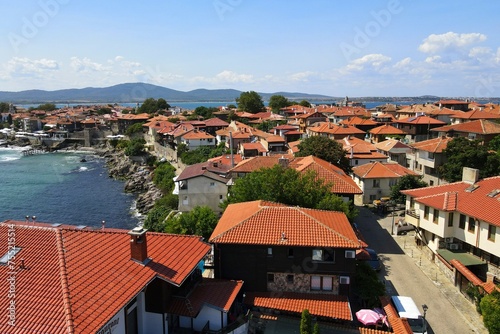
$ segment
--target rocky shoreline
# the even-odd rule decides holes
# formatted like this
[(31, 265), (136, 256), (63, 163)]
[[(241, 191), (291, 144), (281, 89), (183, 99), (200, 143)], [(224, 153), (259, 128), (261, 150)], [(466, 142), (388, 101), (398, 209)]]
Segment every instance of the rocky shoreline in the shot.
[(125, 182), (124, 191), (127, 192), (137, 194), (136, 203), (136, 209), (139, 214), (146, 215), (153, 207), (157, 199), (161, 198), (163, 195), (161, 191), (155, 186), (152, 180), (153, 174), (151, 169), (139, 162), (133, 160), (122, 152), (107, 148), (105, 149), (97, 149), (96, 154), (105, 159), (109, 177), (126, 181)]

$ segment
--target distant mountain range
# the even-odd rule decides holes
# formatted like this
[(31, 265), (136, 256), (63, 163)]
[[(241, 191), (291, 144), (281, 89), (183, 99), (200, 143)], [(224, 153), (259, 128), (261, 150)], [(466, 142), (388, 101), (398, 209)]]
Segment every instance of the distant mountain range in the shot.
[[(145, 83), (125, 83), (109, 87), (97, 88), (67, 89), (51, 91), (39, 90), (28, 90), (17, 92), (12, 92), (0, 91), (0, 102), (6, 102), (18, 104), (59, 103), (113, 103), (142, 102), (147, 98), (163, 98), (168, 102), (187, 102), (234, 101), (243, 92), (232, 89), (198, 89), (186, 92), (181, 91)], [(263, 100), (267, 100), (273, 95), (282, 95), (292, 100), (300, 100), (305, 99), (309, 101), (333, 101), (335, 98), (328, 96), (316, 94), (281, 92), (274, 93), (259, 93)]]

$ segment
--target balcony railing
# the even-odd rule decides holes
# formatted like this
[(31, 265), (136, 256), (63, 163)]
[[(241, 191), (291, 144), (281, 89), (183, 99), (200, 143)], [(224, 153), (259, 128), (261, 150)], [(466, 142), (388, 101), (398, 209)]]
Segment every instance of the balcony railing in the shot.
[(411, 209), (413, 210), (406, 210), (405, 213), (405, 221), (415, 226), (419, 227), (419, 214), (417, 214), (415, 210)]

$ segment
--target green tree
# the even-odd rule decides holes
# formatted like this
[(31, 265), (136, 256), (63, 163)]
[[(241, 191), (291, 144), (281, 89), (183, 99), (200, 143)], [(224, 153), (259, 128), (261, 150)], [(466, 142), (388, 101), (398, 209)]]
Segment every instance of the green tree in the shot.
[(128, 144), (124, 152), (127, 156), (138, 156), (143, 154), (144, 153), (145, 145), (145, 140), (142, 138), (135, 138), (129, 141), (128, 140)]
[(299, 102), (299, 106), (300, 105), (304, 107), (311, 108), (312, 105), (307, 100), (303, 100)]
[(139, 113), (145, 113), (152, 114), (156, 113), (160, 110), (162, 110), (170, 108), (170, 106), (166, 101), (165, 99), (161, 98), (157, 100), (153, 98), (147, 98), (141, 105), (138, 110)]
[(218, 109), (214, 107), (210, 107), (200, 106), (194, 110), (193, 115), (197, 117), (199, 116), (203, 118), (204, 119), (209, 119), (213, 117), (213, 113), (218, 111)]
[(281, 108), (284, 108), (290, 105), (290, 102), (285, 96), (281, 95), (272, 95), (269, 100), (269, 106), (271, 109), (273, 113), (279, 113)]
[(313, 327), (312, 326), (312, 321), (311, 316), (308, 310), (309, 309), (304, 309), (302, 312), (300, 324), (300, 334), (312, 334)]
[(318, 323), (316, 322), (314, 326), (313, 331), (312, 333), (315, 334), (320, 334), (320, 328)]
[(158, 165), (155, 169), (153, 175), (153, 183), (165, 194), (169, 193), (173, 190), (175, 185), (173, 179), (175, 176), (176, 169), (171, 164), (167, 162), (163, 162)]
[(490, 294), (485, 296), (481, 300), (480, 305), (481, 313), (483, 317), (483, 321), (486, 328), (488, 329), (489, 333), (500, 333), (500, 293), (496, 290)]
[(0, 113), (5, 113), (9, 112), (10, 107), (9, 103), (4, 102), (0, 102)]
[(143, 226), (150, 231), (155, 232), (163, 232), (165, 229), (165, 220), (168, 215), (173, 209), (167, 207), (155, 204), (155, 205), (148, 213), (144, 222)]
[(497, 152), (497, 154), (500, 154), (500, 135), (496, 135), (488, 144), (488, 149)]
[(363, 300), (364, 306), (362, 307), (373, 308), (379, 306), (379, 297), (385, 294), (385, 285), (379, 280), (377, 275), (375, 271), (364, 261), (358, 261), (356, 265), (356, 269), (354, 277), (354, 288), (358, 296)]
[(457, 137), (448, 143), (446, 148), (443, 152), (446, 158), (446, 162), (441, 166), (437, 168), (442, 178), (449, 182), (456, 182), (461, 180), (463, 167), (467, 167), (479, 169), (479, 174), (480, 178), (499, 175), (500, 173), (500, 165), (497, 164), (498, 160), (497, 158), (488, 158), (496, 154), (489, 151), (479, 140), (472, 140), (462, 137)]
[(242, 92), (239, 98), (235, 98), (238, 105), (238, 110), (245, 111), (251, 113), (257, 113), (263, 111), (264, 105), (262, 98), (257, 92), (253, 91), (247, 92)]
[(317, 209), (333, 211), (337, 211), (344, 212), (349, 220), (352, 222), (359, 212), (353, 205), (352, 201), (346, 202), (340, 197), (336, 195), (332, 194), (328, 194), (323, 198), (321, 200), (316, 206)]
[(404, 190), (420, 188), (429, 186), (426, 182), (422, 181), (422, 176), (414, 175), (405, 175), (400, 178), (398, 182), (391, 188), (391, 193), (390, 195), (391, 199), (397, 203), (405, 203), (406, 199), (406, 195), (402, 194), (401, 191)]
[(218, 216), (213, 210), (206, 206), (197, 206), (191, 211), (177, 216), (166, 221), (165, 232), (169, 233), (193, 235), (201, 235), (206, 241), (209, 238), (218, 222)]
[(313, 136), (302, 140), (298, 146), (299, 152), (295, 154), (298, 157), (303, 157), (312, 155), (331, 163), (345, 171), (348, 175), (351, 171), (350, 160), (347, 157), (347, 151), (344, 150), (342, 145), (336, 141), (323, 136)]
[(125, 130), (125, 134), (129, 136), (131, 136), (135, 134), (141, 134), (142, 136), (143, 130), (143, 123), (136, 123), (131, 125)]

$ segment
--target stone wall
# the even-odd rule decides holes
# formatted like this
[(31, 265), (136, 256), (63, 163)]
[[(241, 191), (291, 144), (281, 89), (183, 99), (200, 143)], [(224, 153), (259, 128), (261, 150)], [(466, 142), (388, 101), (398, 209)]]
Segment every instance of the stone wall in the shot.
[(447, 261), (443, 259), (438, 255), (436, 255), (434, 261), (437, 266), (444, 275), (454, 284), (455, 284), (455, 270), (445, 262)]
[[(339, 291), (339, 280), (338, 276), (333, 276), (332, 283), (333, 284), (332, 291), (327, 291), (311, 290), (311, 275), (307, 274), (293, 273), (269, 273), (274, 275), (274, 282), (268, 282), (267, 287), (267, 291), (278, 292), (301, 292), (306, 293), (310, 292), (321, 293), (325, 293), (338, 295)], [(293, 283), (289, 283), (287, 277), (289, 275), (293, 275)]]

